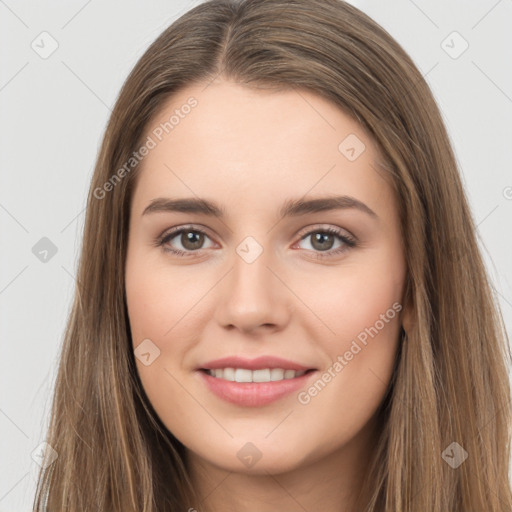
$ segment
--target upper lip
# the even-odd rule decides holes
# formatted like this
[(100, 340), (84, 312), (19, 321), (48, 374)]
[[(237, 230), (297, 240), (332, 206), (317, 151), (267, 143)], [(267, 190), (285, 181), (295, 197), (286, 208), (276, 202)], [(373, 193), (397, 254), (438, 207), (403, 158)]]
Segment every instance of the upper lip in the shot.
[(240, 368), (252, 370), (280, 368), (283, 369), (296, 370), (298, 371), (312, 369), (311, 367), (304, 366), (295, 362), (277, 357), (266, 355), (251, 359), (249, 359), (233, 356), (226, 357), (210, 361), (198, 368), (199, 369), (211, 369), (234, 368)]

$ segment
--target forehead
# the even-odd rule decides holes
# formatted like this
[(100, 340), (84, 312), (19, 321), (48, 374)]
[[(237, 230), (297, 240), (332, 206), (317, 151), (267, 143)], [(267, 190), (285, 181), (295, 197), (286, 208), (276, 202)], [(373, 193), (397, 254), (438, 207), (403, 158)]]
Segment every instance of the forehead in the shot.
[(374, 143), (359, 124), (334, 104), (310, 91), (300, 90), (273, 91), (252, 89), (230, 82), (221, 81), (209, 85), (197, 84), (187, 87), (171, 97), (163, 106), (146, 129), (146, 137), (150, 137), (154, 146), (143, 159), (134, 201), (148, 200), (163, 195), (166, 191), (170, 195), (214, 195), (222, 202), (233, 202), (239, 197), (248, 208), (269, 207), (270, 201), (279, 201), (285, 197), (331, 193), (351, 194), (378, 207), (379, 203), (391, 200), (389, 186), (378, 167), (379, 152)]

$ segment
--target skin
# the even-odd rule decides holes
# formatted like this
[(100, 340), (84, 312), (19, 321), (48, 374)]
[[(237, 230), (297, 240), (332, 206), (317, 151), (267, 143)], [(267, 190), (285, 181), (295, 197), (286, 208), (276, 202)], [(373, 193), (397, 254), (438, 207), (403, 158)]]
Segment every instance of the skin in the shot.
[[(159, 348), (160, 355), (147, 367), (136, 358), (138, 372), (150, 402), (167, 428), (185, 445), (192, 478), (204, 500), (201, 506), (216, 511), (350, 511), (380, 427), (374, 416), (391, 377), (404, 310), (389, 321), (307, 405), (300, 404), (296, 392), (263, 407), (243, 407), (225, 402), (210, 392), (195, 369), (204, 362), (230, 355), (252, 358), (262, 355), (276, 355), (318, 370), (303, 388), (307, 389), (345, 353), (360, 333), (374, 324), (395, 303), (402, 304), (406, 273), (396, 200), (386, 176), (376, 170), (379, 154), (373, 142), (358, 124), (330, 102), (310, 92), (254, 90), (222, 79), (208, 85), (191, 85), (171, 98), (152, 122), (147, 135), (193, 95), (199, 103), (145, 158), (132, 200), (126, 272), (126, 295), (134, 349), (147, 338)], [(300, 198), (307, 199), (346, 194), (363, 202), (377, 214), (377, 219), (355, 208), (324, 211), (280, 219), (278, 211), (286, 200)], [(223, 220), (197, 213), (161, 212), (141, 215), (153, 198), (198, 197), (213, 200), (226, 210)], [(177, 225), (202, 228), (208, 234), (196, 250), (179, 234), (165, 243), (167, 247), (190, 251), (187, 257), (170, 254), (154, 241)], [(314, 244), (314, 233), (330, 226), (357, 239), (356, 247), (349, 247), (334, 235), (323, 248)], [(351, 162), (337, 148), (348, 134), (356, 134), (367, 148)], [(249, 265), (235, 250), (248, 235), (255, 238), (264, 251)], [(263, 457), (251, 467), (246, 467), (236, 455), (248, 441), (255, 445)], [(345, 245), (345, 251), (319, 260), (314, 254), (332, 253)]]

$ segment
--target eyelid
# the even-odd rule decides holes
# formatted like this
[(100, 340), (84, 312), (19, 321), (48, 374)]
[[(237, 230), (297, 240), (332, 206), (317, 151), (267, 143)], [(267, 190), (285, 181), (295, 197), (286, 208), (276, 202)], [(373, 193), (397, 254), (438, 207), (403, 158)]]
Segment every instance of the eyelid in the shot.
[(314, 224), (301, 229), (296, 236), (300, 237), (301, 240), (313, 232), (320, 232), (325, 231), (338, 234), (338, 236), (342, 235), (349, 239), (353, 240), (354, 242), (358, 241), (356, 237), (350, 232), (344, 228), (330, 224), (324, 224)]
[(157, 238), (160, 239), (165, 238), (173, 234), (177, 234), (183, 231), (196, 231), (204, 234), (212, 238), (209, 234), (209, 230), (207, 227), (200, 224), (182, 224), (184, 225), (179, 225), (172, 228), (169, 228), (163, 231)]

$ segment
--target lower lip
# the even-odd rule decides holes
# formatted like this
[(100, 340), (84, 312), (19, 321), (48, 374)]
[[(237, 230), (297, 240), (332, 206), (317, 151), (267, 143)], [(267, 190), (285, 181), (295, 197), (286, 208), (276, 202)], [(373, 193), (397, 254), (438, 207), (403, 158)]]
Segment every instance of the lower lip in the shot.
[(306, 381), (317, 371), (311, 371), (301, 376), (290, 379), (260, 383), (241, 383), (230, 381), (224, 379), (213, 377), (204, 371), (199, 371), (207, 387), (218, 397), (226, 401), (240, 406), (249, 407), (258, 407), (263, 406), (278, 400), (298, 390), (305, 385)]

